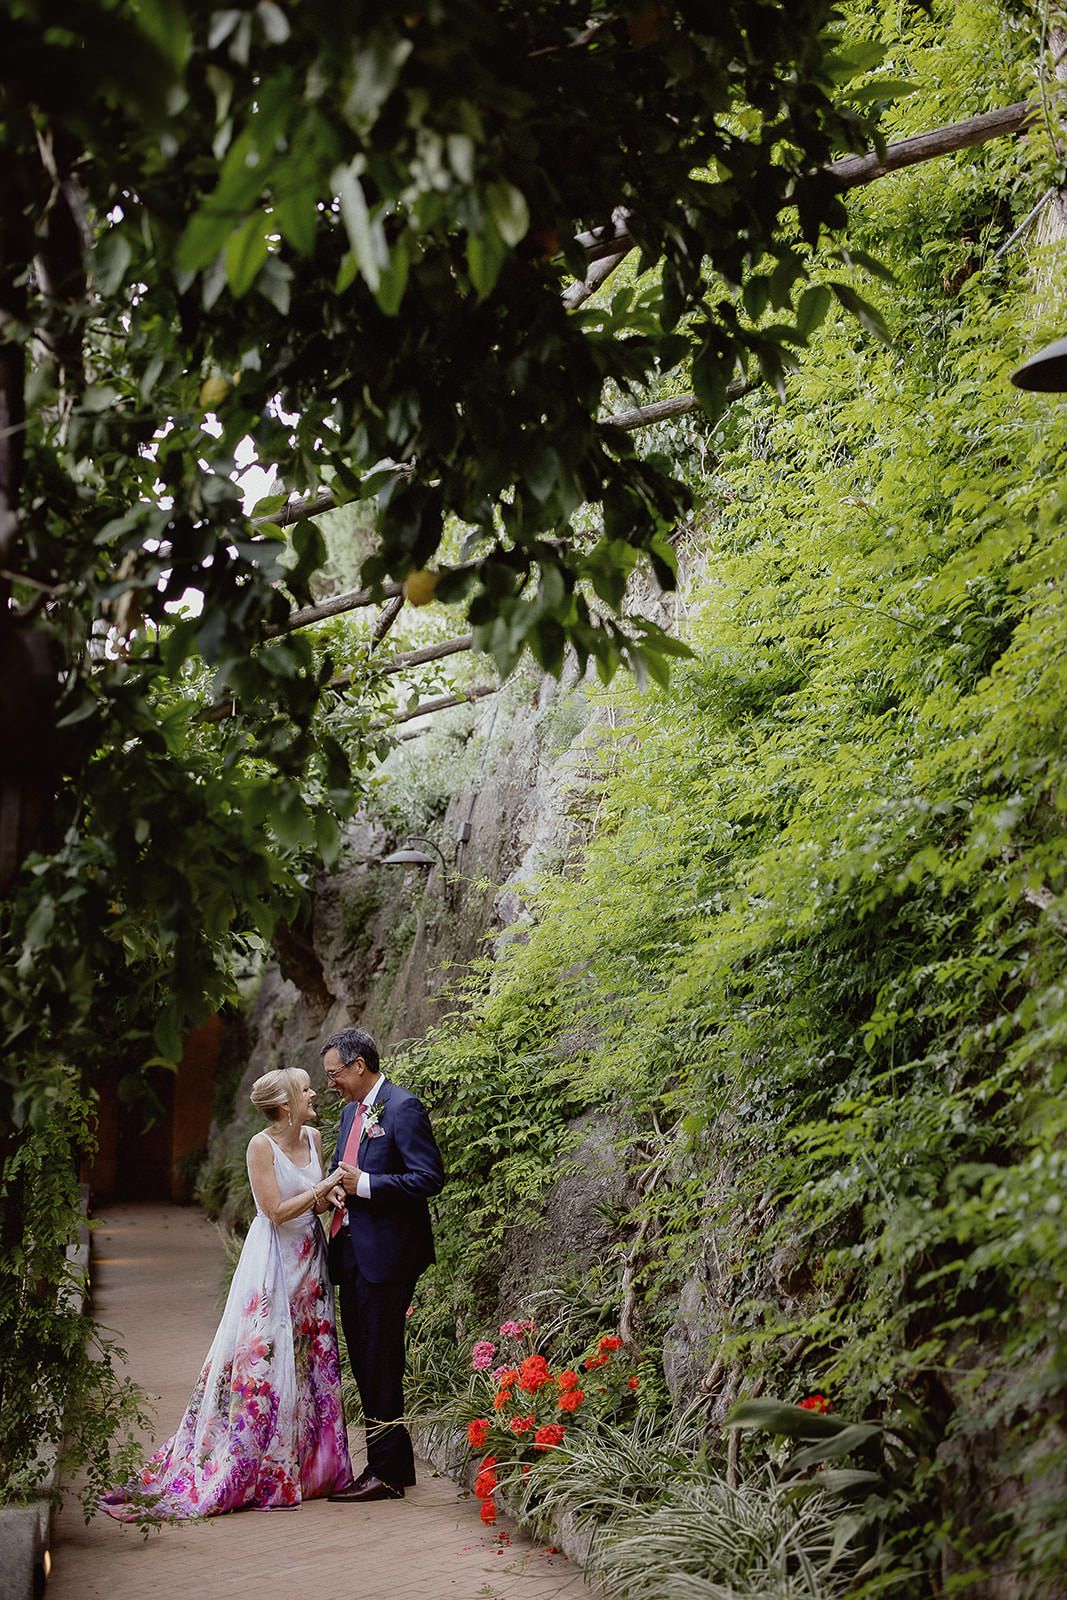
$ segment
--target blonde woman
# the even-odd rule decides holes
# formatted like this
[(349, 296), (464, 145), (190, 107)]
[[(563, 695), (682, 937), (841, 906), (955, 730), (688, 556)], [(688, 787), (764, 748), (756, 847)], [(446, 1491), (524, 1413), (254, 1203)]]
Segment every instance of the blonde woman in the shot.
[(315, 1217), (345, 1203), (337, 1172), (323, 1176), (321, 1136), (313, 1125), (315, 1094), (306, 1071), (287, 1067), (267, 1073), (252, 1084), (251, 1101), (267, 1118), (267, 1126), (250, 1139), (246, 1163), (257, 1209), (233, 1277), (225, 1309), (186, 1411), (174, 1436), (154, 1454), (134, 1484), (107, 1492), (102, 1508), (126, 1522), (145, 1516), (184, 1520), (245, 1508), (283, 1509), (336, 1492), (350, 1482), (351, 1470), (341, 1400), (339, 1358), (323, 1231)]

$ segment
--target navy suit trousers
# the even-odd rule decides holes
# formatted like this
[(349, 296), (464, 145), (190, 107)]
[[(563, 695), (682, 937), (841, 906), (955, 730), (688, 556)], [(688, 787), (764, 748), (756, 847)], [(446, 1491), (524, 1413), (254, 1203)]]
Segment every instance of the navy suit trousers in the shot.
[(368, 1466), (374, 1474), (393, 1487), (406, 1487), (415, 1484), (414, 1457), (410, 1435), (402, 1425), (383, 1426), (404, 1414), (404, 1353), (407, 1309), (412, 1300), (417, 1274), (399, 1282), (372, 1283), (356, 1267), (350, 1241), (342, 1237), (344, 1264), (337, 1291), (340, 1318), (366, 1422)]

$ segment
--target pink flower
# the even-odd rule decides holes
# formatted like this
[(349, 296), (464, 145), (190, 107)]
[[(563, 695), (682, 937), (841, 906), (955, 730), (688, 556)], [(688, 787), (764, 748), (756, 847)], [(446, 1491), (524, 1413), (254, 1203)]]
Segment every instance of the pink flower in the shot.
[(501, 1336), (517, 1340), (522, 1338), (525, 1333), (534, 1331), (534, 1322), (530, 1320), (520, 1320), (509, 1319), (501, 1324), (499, 1330)]
[(474, 1370), (485, 1370), (491, 1367), (493, 1358), (496, 1353), (496, 1345), (488, 1341), (483, 1340), (475, 1343), (472, 1350), (471, 1365)]

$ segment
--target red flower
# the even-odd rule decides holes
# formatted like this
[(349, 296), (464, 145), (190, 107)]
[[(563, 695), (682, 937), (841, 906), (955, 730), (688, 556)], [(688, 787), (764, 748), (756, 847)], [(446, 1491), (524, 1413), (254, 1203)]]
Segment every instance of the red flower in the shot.
[(586, 1370), (593, 1370), (607, 1364), (610, 1360), (610, 1354), (605, 1353), (586, 1358), (583, 1364)]
[(489, 1497), (483, 1500), (480, 1512), (481, 1519), (483, 1524), (490, 1525), (496, 1522), (497, 1516), (497, 1508), (494, 1501)]
[(511, 1390), (507, 1389), (499, 1392), (493, 1399), (493, 1405), (495, 1409), (500, 1410), (509, 1403), (512, 1397)]
[(572, 1413), (583, 1403), (585, 1396), (583, 1391), (579, 1388), (572, 1388), (561, 1393), (558, 1404), (561, 1411)]
[(563, 1391), (571, 1390), (577, 1388), (581, 1381), (577, 1372), (567, 1369), (559, 1374), (557, 1380), (559, 1388)]
[(479, 1418), (469, 1422), (467, 1430), (469, 1443), (472, 1448), (478, 1450), (483, 1448), (487, 1440), (491, 1425), (489, 1419)]
[(514, 1368), (509, 1368), (502, 1371), (498, 1383), (498, 1389), (503, 1390), (509, 1390), (518, 1380), (520, 1375), (518, 1370)]
[(527, 1358), (521, 1363), (519, 1379), (519, 1387), (530, 1393), (535, 1393), (549, 1380), (550, 1375), (546, 1359), (538, 1354)]
[(535, 1448), (542, 1450), (550, 1449), (562, 1442), (566, 1431), (564, 1426), (560, 1424), (546, 1424), (537, 1430), (534, 1437)]
[(830, 1411), (830, 1402), (827, 1397), (820, 1394), (814, 1394), (806, 1397), (799, 1402), (799, 1408), (821, 1414)]
[(476, 1479), (473, 1492), (477, 1498), (482, 1499), (491, 1498), (497, 1486), (497, 1479), (494, 1469), (496, 1462), (496, 1458), (488, 1455), (484, 1460)]
[(600, 1339), (598, 1348), (601, 1353), (608, 1351), (613, 1351), (621, 1348), (623, 1342), (620, 1336), (614, 1335), (605, 1335)]
[(640, 1387), (640, 1378), (636, 1375), (631, 1375), (627, 1381), (627, 1385), (628, 1389), (635, 1391)]
[(519, 1437), (523, 1436), (531, 1431), (536, 1420), (533, 1414), (524, 1416), (519, 1416), (512, 1419), (510, 1426), (512, 1433)]

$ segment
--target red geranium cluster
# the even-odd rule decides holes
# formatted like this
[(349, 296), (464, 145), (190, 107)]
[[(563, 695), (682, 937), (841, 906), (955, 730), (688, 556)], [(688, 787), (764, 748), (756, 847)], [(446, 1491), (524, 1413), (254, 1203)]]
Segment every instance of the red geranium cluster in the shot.
[(599, 1341), (596, 1353), (586, 1358), (584, 1364), (585, 1370), (595, 1370), (608, 1364), (614, 1352), (622, 1347), (623, 1340), (618, 1335), (605, 1335)]
[[(639, 1377), (623, 1368), (604, 1373), (604, 1381), (591, 1391), (581, 1374), (612, 1366), (624, 1342), (618, 1334), (601, 1335), (593, 1352), (574, 1364), (555, 1369), (541, 1352), (515, 1353), (510, 1364), (499, 1366), (491, 1374), (479, 1365), (477, 1382), (486, 1383), (487, 1414), (469, 1422), (467, 1432), (472, 1452), (491, 1451), (482, 1460), (473, 1491), (482, 1502), (481, 1517), (487, 1525), (496, 1521), (497, 1462), (529, 1474), (532, 1463), (564, 1442), (569, 1427), (581, 1422), (583, 1410), (615, 1416), (639, 1387)], [(509, 1320), (500, 1326), (501, 1337), (529, 1347), (535, 1331), (532, 1322)]]
[(518, 1387), (529, 1393), (534, 1394), (551, 1380), (551, 1374), (546, 1360), (543, 1356), (535, 1354), (523, 1360), (519, 1369)]
[(484, 1459), (475, 1481), (474, 1495), (482, 1501), (480, 1514), (483, 1524), (490, 1525), (496, 1521), (497, 1509), (495, 1501), (495, 1491), (498, 1484), (495, 1471), (496, 1457), (488, 1454)]
[(831, 1408), (830, 1399), (820, 1394), (811, 1394), (798, 1402), (799, 1408), (821, 1414), (829, 1412)]
[(490, 1429), (490, 1423), (488, 1419), (480, 1418), (471, 1421), (468, 1425), (468, 1441), (473, 1449), (478, 1450), (484, 1448)]

